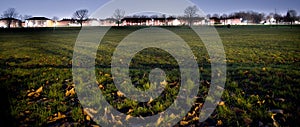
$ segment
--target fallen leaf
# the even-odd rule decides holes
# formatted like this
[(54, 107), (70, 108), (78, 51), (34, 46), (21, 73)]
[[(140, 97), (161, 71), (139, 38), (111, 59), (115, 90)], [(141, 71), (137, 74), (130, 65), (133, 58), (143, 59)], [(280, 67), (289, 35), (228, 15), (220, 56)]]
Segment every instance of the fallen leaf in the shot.
[(43, 89), (43, 86), (42, 86), (35, 91), (37, 93), (41, 93)]
[(199, 117), (195, 117), (194, 116), (193, 121), (198, 121), (199, 119)]
[(36, 92), (31, 92), (26, 96), (30, 97), (34, 95), (35, 93)]
[(260, 105), (264, 104), (265, 102), (265, 100), (260, 101), (256, 102)]
[(106, 74), (103, 76), (107, 77), (110, 77), (110, 74)]
[(115, 122), (119, 125), (122, 125), (123, 123), (119, 120)]
[(218, 126), (221, 126), (223, 124), (222, 120), (218, 120), (217, 123)]
[(116, 121), (114, 116), (115, 115), (111, 114), (112, 121)]
[(150, 104), (153, 100), (153, 98), (151, 96), (147, 104)]
[[(85, 108), (83, 109), (84, 115), (90, 116), (89, 117), (95, 117), (93, 115), (91, 112), (94, 112), (95, 115), (95, 112), (97, 113), (97, 111), (96, 110), (91, 111), (91, 108)], [(95, 111), (95, 112), (94, 111)]]
[(224, 101), (220, 101), (218, 105), (221, 106), (225, 105), (225, 102)]
[(43, 86), (41, 86), (41, 87), (36, 90), (37, 91), (32, 90), (33, 92), (28, 93), (28, 95), (26, 96), (30, 97), (34, 95), (35, 97), (39, 97), (39, 96), (43, 89)]
[(121, 97), (125, 95), (121, 92), (119, 90), (117, 93), (117, 96)]
[(175, 119), (176, 117), (173, 112), (169, 117), (172, 119)]
[(36, 98), (40, 96), (40, 93), (36, 93), (35, 92), (34, 97), (36, 97)]
[(101, 89), (105, 88), (103, 86), (103, 85), (100, 84), (99, 87)]
[(86, 118), (87, 121), (90, 121), (91, 119), (89, 115), (87, 115)]
[(90, 108), (89, 107), (89, 111), (94, 114), (96, 114), (98, 111), (94, 109)]
[(57, 116), (60, 117), (61, 117), (61, 113), (59, 111)]
[(168, 83), (165, 79), (163, 82), (160, 82), (161, 85), (168, 85)]
[(58, 120), (61, 119), (65, 118), (67, 116), (59, 112), (57, 114), (56, 112), (53, 116), (49, 116), (48, 118), (49, 122), (53, 122)]
[(140, 116), (139, 117), (140, 119), (145, 120), (144, 117)]
[(157, 121), (156, 124), (156, 126), (159, 126), (163, 120), (162, 116), (160, 116)]
[(184, 125), (183, 126), (188, 124), (188, 121), (180, 121), (180, 125)]
[(189, 113), (188, 114), (187, 116), (189, 117), (193, 117), (193, 114)]
[(61, 119), (66, 117), (66, 115), (62, 114), (59, 112), (58, 111), (57, 119)]
[(125, 119), (127, 122), (132, 116), (131, 115), (127, 115)]
[(134, 111), (133, 109), (128, 109), (130, 110), (126, 113), (128, 114)]
[(73, 87), (72, 89), (66, 91), (65, 96), (71, 96), (75, 95), (75, 91)]
[(273, 125), (276, 127), (280, 127), (279, 123), (277, 121), (273, 121)]

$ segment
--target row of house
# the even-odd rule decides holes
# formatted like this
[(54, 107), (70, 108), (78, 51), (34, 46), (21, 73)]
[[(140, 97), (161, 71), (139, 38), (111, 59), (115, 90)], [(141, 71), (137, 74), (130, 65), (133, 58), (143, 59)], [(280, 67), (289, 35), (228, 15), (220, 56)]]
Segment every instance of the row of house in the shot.
[[(63, 19), (59, 21), (54, 21), (48, 18), (42, 17), (34, 17), (27, 19), (23, 22), (21, 20), (15, 19), (0, 19), (0, 27), (2, 28), (6, 28), (8, 20), (11, 20), (10, 28), (17, 27), (67, 27), (80, 26), (79, 21), (75, 19)], [(163, 18), (154, 18), (146, 17), (142, 18), (138, 17), (134, 18), (135, 17), (126, 17), (121, 20), (120, 26), (172, 26), (187, 25), (188, 23), (187, 19), (182, 19), (173, 17)], [(93, 19), (88, 19), (83, 21), (82, 25), (85, 26), (116, 26), (119, 24), (117, 24), (116, 20), (112, 18), (107, 18), (109, 19), (99, 19), (101, 20)], [(213, 19), (208, 20), (202, 19), (201, 20), (197, 19), (193, 21), (194, 25), (209, 25), (216, 24), (217, 20)], [(232, 24), (241, 24), (238, 22), (229, 22), (232, 20), (228, 20), (227, 23)]]
[(214, 17), (212, 18), (210, 18), (209, 25), (214, 25), (212, 24), (217, 25), (215, 24), (219, 24), (223, 25), (222, 24), (226, 25), (230, 24), (231, 25), (244, 25), (245, 23), (242, 18), (230, 18), (222, 19)]
[[(10, 26), (11, 28), (16, 27), (73, 27), (80, 26), (79, 21), (75, 19), (64, 19), (57, 21), (55, 21), (45, 17), (33, 17), (28, 19), (22, 22), (21, 20), (20, 20), (12, 18), (6, 18), (0, 19), (0, 28), (7, 28), (8, 23), (6, 22), (11, 21)], [(119, 25), (122, 26), (171, 26), (188, 25), (188, 20), (184, 18), (178, 18), (172, 17), (164, 18), (154, 17), (156, 18), (144, 17), (126, 17), (121, 20), (121, 21)], [(246, 21), (241, 18), (225, 18), (227, 19), (213, 18), (207, 19), (203, 18), (193, 19), (193, 24), (196, 25), (214, 25), (218, 24), (225, 25), (231, 24), (229, 25), (242, 25), (249, 24)], [(116, 26), (118, 25), (116, 20), (112, 18), (108, 18), (106, 19), (88, 19), (83, 21), (82, 24), (84, 26)], [(273, 18), (270, 22), (274, 22)]]
[[(21, 27), (61, 27), (76, 26), (80, 26), (79, 22), (77, 20), (73, 19), (64, 19), (59, 21), (55, 21), (45, 17), (31, 17), (33, 18), (26, 19), (26, 20), (22, 22), (21, 20), (13, 18), (4, 18), (0, 19), (0, 28), (7, 28), (8, 22), (12, 22), (10, 24), (10, 28)], [(86, 26), (94, 23), (90, 23), (95, 20), (94, 19), (91, 19), (83, 21), (83, 25), (87, 25)], [(98, 25), (97, 23), (96, 25)]]

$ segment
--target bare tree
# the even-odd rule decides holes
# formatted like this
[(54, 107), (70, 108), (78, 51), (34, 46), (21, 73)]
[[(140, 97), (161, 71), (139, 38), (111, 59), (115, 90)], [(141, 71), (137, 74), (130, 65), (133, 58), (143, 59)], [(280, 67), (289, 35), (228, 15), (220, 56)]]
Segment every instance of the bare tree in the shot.
[(207, 14), (206, 17), (206, 18), (210, 19), (212, 17), (211, 14)]
[(59, 19), (59, 17), (55, 16), (51, 19), (54, 21), (58, 21)]
[(156, 15), (151, 15), (150, 18), (158, 18), (160, 16)]
[(215, 18), (219, 18), (219, 15), (217, 14), (213, 14), (213, 16), (211, 17)]
[(55, 25), (54, 30), (57, 25), (57, 21), (59, 20), (59, 17), (55, 16), (53, 17), (52, 18), (53, 22), (54, 20), (54, 27)]
[(12, 24), (13, 19), (18, 17), (18, 13), (15, 8), (10, 8), (5, 11), (3, 13), (1, 17), (4, 18), (6, 18), (7, 22), (6, 21), (7, 25), (7, 28), (10, 28), (11, 22)]
[(293, 21), (294, 23), (297, 17), (297, 12), (294, 10), (288, 10), (286, 17), (287, 21), (289, 21), (291, 25), (291, 29), (292, 27)]
[(161, 19), (162, 17), (164, 21), (164, 25), (167, 25), (167, 18), (166, 14), (163, 14), (162, 16), (161, 14)]
[(275, 21), (276, 19), (276, 25), (277, 23), (278, 25), (279, 21), (280, 23), (283, 18), (283, 16), (279, 14), (276, 14), (275, 12), (274, 17)]
[(223, 14), (220, 18), (221, 19), (223, 19), (224, 23), (225, 26), (226, 24), (226, 19), (228, 18), (227, 14)]
[(260, 13), (252, 11), (245, 12), (241, 11), (239, 12), (235, 12), (235, 13), (230, 15), (230, 17), (241, 18), (243, 18), (241, 19), (247, 22), (247, 24), (250, 23), (254, 23), (258, 24), (259, 23), (264, 19), (265, 15), (264, 13)]
[(123, 17), (124, 19), (125, 11), (120, 9), (116, 9), (113, 15), (113, 16), (117, 21), (118, 27), (120, 24)]
[(192, 26), (194, 18), (197, 16), (198, 16), (197, 13), (199, 10), (197, 7), (198, 6), (191, 6), (187, 7), (184, 11), (185, 17), (187, 18), (189, 26)]
[(82, 10), (77, 10), (73, 15), (74, 18), (77, 19), (80, 24), (81, 28), (82, 26), (83, 21), (87, 19), (88, 17), (88, 10), (86, 9), (80, 9)]
[(28, 19), (33, 17), (30, 15), (20, 15), (19, 17), (22, 21), (26, 21), (24, 20)]

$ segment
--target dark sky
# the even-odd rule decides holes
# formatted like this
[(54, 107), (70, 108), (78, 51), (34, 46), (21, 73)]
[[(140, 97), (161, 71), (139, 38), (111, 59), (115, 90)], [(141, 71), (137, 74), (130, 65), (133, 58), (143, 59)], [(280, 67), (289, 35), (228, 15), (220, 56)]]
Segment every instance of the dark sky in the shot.
[[(76, 10), (81, 9), (88, 9), (90, 13), (92, 13), (109, 1), (111, 2), (111, 0), (1, 0), (0, 9), (0, 14), (8, 8), (16, 8), (19, 13), (23, 15), (28, 14), (26, 15), (39, 16), (44, 16), (50, 18), (54, 16), (58, 16), (60, 18), (70, 18)], [(208, 14), (212, 14), (216, 13), (220, 15), (224, 13), (229, 14), (233, 12), (240, 11), (246, 11), (251, 10), (268, 14), (275, 11), (275, 7), (278, 13), (285, 14), (288, 9), (293, 9), (297, 11), (299, 16), (300, 12), (300, 0), (190, 0), (199, 6), (203, 11), (204, 13)], [(107, 12), (102, 16), (107, 17), (111, 17), (113, 12), (109, 13)], [(174, 8), (178, 8), (184, 5), (178, 4), (179, 5), (173, 4)], [(177, 11), (178, 15), (183, 15), (183, 10)], [(134, 5), (125, 5), (133, 8), (139, 5)], [(154, 4), (161, 5), (160, 3), (152, 3)], [(123, 5), (119, 5), (121, 9)], [(123, 0), (121, 1), (127, 1)]]

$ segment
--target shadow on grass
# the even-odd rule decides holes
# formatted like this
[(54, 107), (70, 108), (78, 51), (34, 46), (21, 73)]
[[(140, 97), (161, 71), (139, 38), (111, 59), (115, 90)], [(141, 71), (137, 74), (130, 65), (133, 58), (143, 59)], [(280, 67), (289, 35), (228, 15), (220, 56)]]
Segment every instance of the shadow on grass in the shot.
[(16, 122), (15, 118), (11, 115), (10, 111), (12, 110), (10, 108), (11, 104), (10, 106), (9, 94), (10, 94), (8, 89), (6, 88), (8, 87), (7, 84), (2, 84), (0, 87), (0, 104), (1, 102), (0, 111), (0, 126), (4, 126), (3, 127), (8, 125), (11, 126), (16, 126)]

